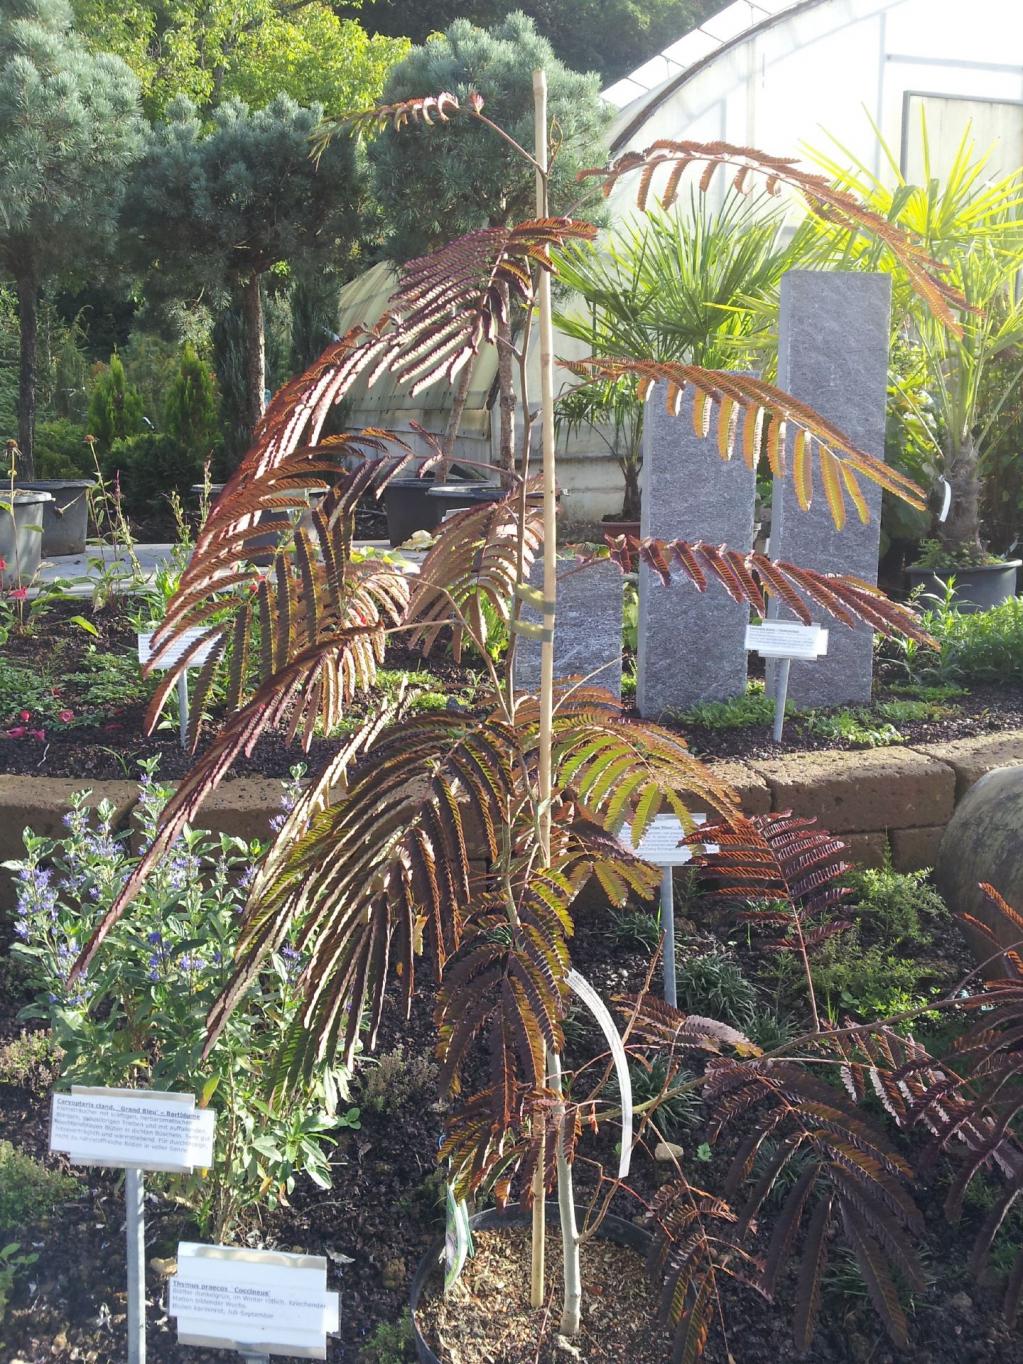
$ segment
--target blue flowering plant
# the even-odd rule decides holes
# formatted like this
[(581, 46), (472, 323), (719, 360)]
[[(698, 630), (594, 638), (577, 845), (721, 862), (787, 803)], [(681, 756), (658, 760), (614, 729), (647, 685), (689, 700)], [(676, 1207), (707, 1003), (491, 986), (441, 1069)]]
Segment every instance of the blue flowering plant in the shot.
[[(47, 1020), (63, 1053), (61, 1082), (189, 1091), (217, 1112), (216, 1159), (212, 1170), (164, 1178), (167, 1195), (193, 1210), (201, 1233), (222, 1240), (264, 1207), (286, 1202), (303, 1173), (322, 1188), (331, 1185), (329, 1154), (340, 1128), (358, 1126), (359, 1111), (347, 1104), (349, 1071), (337, 1064), (317, 1066), (305, 1082), (298, 1103), (269, 1106), (270, 1065), (300, 1004), (297, 982), (304, 960), (293, 939), (271, 955), (254, 992), (204, 1061), (207, 1012), (228, 981), (248, 888), (264, 851), (260, 844), (187, 827), (164, 856), (132, 913), (119, 922), (85, 977), (67, 984), (70, 965), (148, 847), (159, 812), (169, 796), (149, 768), (143, 774), (132, 829), (118, 829), (118, 810), (107, 800), (91, 809), (86, 792), (73, 797), (61, 838), (40, 837), (26, 829), (24, 859), (4, 864), (16, 875), (15, 952), (28, 973), (34, 998), (21, 1016)], [(282, 809), (289, 808), (294, 793), (286, 792)]]

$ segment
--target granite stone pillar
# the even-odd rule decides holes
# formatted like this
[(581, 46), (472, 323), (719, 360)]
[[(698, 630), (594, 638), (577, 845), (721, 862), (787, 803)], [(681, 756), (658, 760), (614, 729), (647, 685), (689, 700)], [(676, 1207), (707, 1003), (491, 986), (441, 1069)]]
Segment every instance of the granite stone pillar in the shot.
[[(637, 702), (641, 715), (655, 720), (668, 711), (685, 709), (704, 700), (726, 699), (744, 693), (747, 679), (746, 633), (748, 606), (734, 602), (719, 582), (711, 581), (703, 594), (681, 574), (666, 587), (650, 569), (641, 565), (639, 573), (639, 612)], [(697, 540), (747, 551), (752, 547), (755, 499), (755, 476), (738, 454), (726, 463), (719, 458), (713, 426), (709, 438), (698, 437), (692, 428), (692, 391), (686, 391), (677, 417), (665, 411), (665, 385), (658, 385), (647, 404), (645, 413), (641, 529), (642, 537)]]
[[(878, 458), (884, 458), (891, 294), (891, 276), (879, 273), (804, 271), (787, 272), (781, 283), (779, 330), (778, 386), (814, 408), (861, 449)], [(847, 498), (847, 521), (841, 532), (835, 529), (823, 491), (818, 463), (813, 466), (814, 494), (809, 511), (800, 511), (790, 477), (774, 480), (770, 557), (825, 572), (854, 575), (875, 584), (877, 577), (882, 493), (879, 487), (860, 475), (858, 479), (871, 515), (865, 526)], [(792, 663), (788, 696), (798, 706), (810, 707), (869, 702), (872, 688), (873, 632), (863, 625), (852, 629), (835, 621), (822, 611), (814, 611), (814, 620), (829, 628), (829, 653), (818, 661)], [(790, 615), (774, 602), (771, 615)], [(769, 687), (778, 665), (768, 665)]]
[[(580, 568), (573, 558), (559, 558), (555, 636), (555, 678), (588, 677), (590, 685), (604, 687), (620, 698), (622, 672), (623, 574), (616, 564), (604, 559)], [(515, 687), (520, 690), (538, 692), (540, 676), (540, 641), (523, 635), (517, 639), (515, 659)], [(543, 573), (542, 559), (537, 559), (531, 570), (530, 586), (542, 591)], [(522, 612), (523, 620), (541, 625), (541, 613), (527, 605)]]

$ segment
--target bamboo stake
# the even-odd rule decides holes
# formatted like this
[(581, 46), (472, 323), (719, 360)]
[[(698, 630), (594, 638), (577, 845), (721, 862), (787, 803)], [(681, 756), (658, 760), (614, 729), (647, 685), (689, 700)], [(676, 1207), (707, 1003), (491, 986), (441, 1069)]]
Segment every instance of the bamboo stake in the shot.
[[(539, 758), (539, 836), (542, 859), (548, 866), (550, 857), (553, 703), (553, 638), (555, 621), (556, 573), (555, 478), (553, 388), (553, 337), (549, 272), (540, 269), (538, 293), (540, 354), (544, 541), (543, 546), (543, 635), (541, 640)], [(535, 1309), (543, 1304), (545, 1273), (545, 1152), (542, 1139), (533, 1188), (531, 1302)], [(548, 154), (546, 73), (539, 69), (533, 72), (537, 217), (544, 218), (548, 215), (547, 176)]]

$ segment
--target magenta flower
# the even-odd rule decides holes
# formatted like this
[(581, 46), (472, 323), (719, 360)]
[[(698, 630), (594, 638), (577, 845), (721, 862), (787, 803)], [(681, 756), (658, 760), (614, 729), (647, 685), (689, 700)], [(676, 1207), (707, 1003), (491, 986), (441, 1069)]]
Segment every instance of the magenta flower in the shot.
[(61, 723), (69, 725), (74, 718), (74, 714), (73, 710), (65, 708), (60, 711), (58, 717)]
[(20, 588), (11, 589), (8, 594), (10, 599), (20, 601), (27, 600), (28, 596), (28, 589), (24, 587), (18, 587)]

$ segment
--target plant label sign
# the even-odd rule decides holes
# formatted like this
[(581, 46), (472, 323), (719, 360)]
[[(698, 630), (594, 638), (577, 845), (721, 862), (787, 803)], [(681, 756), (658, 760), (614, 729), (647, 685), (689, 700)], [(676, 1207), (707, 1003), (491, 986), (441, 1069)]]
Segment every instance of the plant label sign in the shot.
[[(633, 843), (632, 828), (629, 822), (623, 823), (618, 832), (618, 842), (640, 860), (655, 866), (664, 867), (684, 865), (691, 861), (693, 854), (692, 847), (680, 846), (687, 834), (681, 822), (675, 815), (663, 814), (656, 816), (645, 831), (637, 846)], [(693, 822), (698, 826), (706, 823), (707, 815), (700, 813), (692, 815)], [(708, 847), (707, 851), (717, 851), (716, 847)]]
[(179, 1344), (321, 1360), (326, 1358), (326, 1337), (339, 1329), (339, 1294), (327, 1290), (327, 1262), (324, 1257), (271, 1251), (258, 1251), (192, 1243), (179, 1243), (177, 1275), (170, 1280), (168, 1314), (176, 1318)]
[[(161, 653), (159, 668), (165, 671), (176, 665), (189, 650), (200, 641), (207, 632), (206, 628), (194, 628), (182, 632), (175, 639), (170, 647)], [(146, 665), (153, 655), (152, 641), (155, 631), (155, 626), (154, 630), (137, 634), (139, 664)], [(189, 667), (199, 667), (204, 664), (217, 640), (213, 638), (189, 660)]]
[(763, 658), (786, 658), (792, 660), (814, 660), (828, 653), (828, 631), (817, 624), (806, 625), (796, 622), (770, 620), (758, 625), (748, 625), (746, 635), (746, 649), (758, 652)]
[(209, 1168), (213, 1162), (215, 1115), (212, 1110), (196, 1108), (193, 1095), (135, 1090), (73, 1087), (70, 1094), (53, 1094), (51, 1107), (50, 1150), (66, 1154), (72, 1162), (145, 1170), (189, 1173), (196, 1168)]

